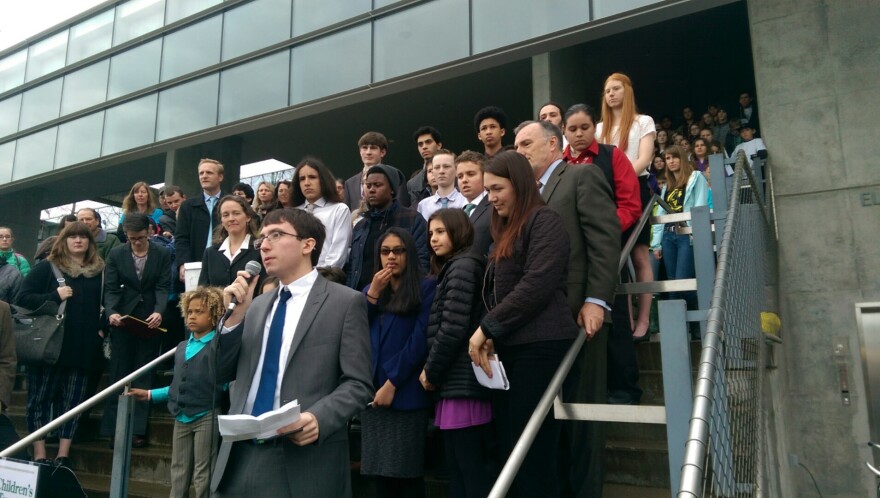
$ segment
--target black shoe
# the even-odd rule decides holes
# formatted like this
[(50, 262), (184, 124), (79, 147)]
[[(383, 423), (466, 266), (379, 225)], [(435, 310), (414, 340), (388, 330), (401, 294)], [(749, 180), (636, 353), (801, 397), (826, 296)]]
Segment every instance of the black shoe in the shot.
[(51, 460), (47, 458), (42, 458), (40, 459), (34, 460), (34, 463), (47, 465), (51, 465), (53, 464), (52, 460)]
[(70, 459), (69, 457), (57, 457), (54, 462), (54, 466), (60, 467), (71, 468), (71, 464)]
[(132, 448), (143, 448), (147, 446), (148, 444), (146, 437), (136, 435), (132, 437)]

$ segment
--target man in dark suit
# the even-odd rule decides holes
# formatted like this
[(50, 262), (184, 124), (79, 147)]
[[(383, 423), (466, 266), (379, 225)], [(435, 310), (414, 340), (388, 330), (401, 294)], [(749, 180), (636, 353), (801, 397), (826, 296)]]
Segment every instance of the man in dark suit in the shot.
[[(362, 170), (345, 181), (344, 186), (344, 201), (352, 212), (360, 207), (361, 202), (365, 195), (363, 185), (367, 171), (372, 167), (380, 164), (387, 153), (388, 147), (388, 141), (382, 133), (370, 131), (364, 134), (358, 141), (359, 152), (363, 166)], [(392, 185), (395, 189), (397, 199), (400, 205), (407, 207), (411, 205), (410, 195), (406, 187), (406, 178), (403, 173), (397, 170), (397, 177)]]
[(260, 444), (254, 441), (223, 442), (215, 465), (211, 487), (218, 497), (252, 496), (255, 492), (274, 498), (299, 496), (316, 497), (343, 497), (351, 495), (347, 422), (373, 399), (370, 339), (365, 300), (360, 293), (324, 279), (314, 269), (324, 241), (325, 229), (318, 219), (303, 210), (283, 209), (270, 212), (265, 218), (261, 238), (257, 240), (267, 274), (281, 280), (279, 289), (250, 301), (257, 279), (246, 280), (242, 274), (223, 292), (228, 299), (234, 296), (239, 303), (227, 321), (219, 339), (219, 369), (221, 381), (235, 379), (231, 392), (230, 414), (259, 414), (297, 399), (302, 410), (299, 420), (279, 429), (279, 437)]
[[(146, 322), (151, 329), (157, 329), (162, 323), (162, 318), (169, 298), (171, 275), (171, 257), (169, 251), (149, 240), (150, 220), (143, 213), (130, 213), (124, 221), (122, 226), (129, 241), (111, 250), (106, 261), (105, 274), (104, 306), (111, 328), (111, 344), (112, 354), (108, 370), (110, 383), (115, 382), (156, 358), (161, 352), (162, 335), (158, 333), (152, 337), (138, 337), (123, 327), (123, 317), (129, 315)], [(133, 445), (140, 448), (146, 444), (147, 420), (149, 416), (150, 403), (137, 403), (134, 412), (134, 430)], [(111, 436), (115, 433), (117, 400), (111, 397), (106, 401), (101, 428), (102, 435)], [(132, 382), (133, 387), (149, 390), (152, 386), (152, 374), (147, 374)]]
[(488, 159), (482, 154), (478, 152), (467, 150), (455, 158), (456, 174), (459, 190), (468, 202), (463, 209), (469, 217), (474, 229), (474, 241), (472, 247), (472, 251), (487, 258), (492, 241), (490, 230), (491, 209), (483, 183), (483, 174)]
[[(532, 166), (543, 200), (561, 216), (570, 238), (571, 248), (568, 271), (568, 303), (588, 338), (563, 388), (565, 402), (605, 403), (607, 399), (606, 363), (608, 328), (605, 324), (617, 283), (617, 269), (620, 252), (620, 226), (609, 183), (598, 168), (586, 165), (567, 164), (562, 160), (561, 131), (553, 123), (528, 121), (516, 128), (515, 149), (527, 158)], [(604, 432), (601, 422), (569, 422), (564, 425), (564, 440), (570, 443), (568, 474), (562, 476), (563, 488), (569, 483), (575, 496), (602, 496)]]
[(176, 264), (180, 281), (184, 282), (184, 263), (201, 261), (205, 249), (210, 246), (212, 229), (219, 223), (219, 201), (223, 195), (220, 188), (221, 183), (224, 177), (224, 166), (218, 161), (206, 158), (201, 160), (198, 167), (199, 182), (202, 188), (202, 194), (186, 200), (181, 204), (177, 214), (177, 224), (174, 234)]

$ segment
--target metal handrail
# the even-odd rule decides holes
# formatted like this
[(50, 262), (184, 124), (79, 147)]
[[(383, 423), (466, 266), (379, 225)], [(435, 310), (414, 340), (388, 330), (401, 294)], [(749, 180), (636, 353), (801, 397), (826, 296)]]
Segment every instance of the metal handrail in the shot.
[(0, 457), (8, 457), (15, 454), (19, 451), (25, 449), (32, 443), (40, 439), (45, 435), (99, 403), (139, 377), (147, 373), (164, 361), (174, 356), (177, 346), (175, 347), (133, 372), (78, 405), (72, 409), (40, 428), (6, 449), (0, 452)]
[(730, 246), (736, 218), (740, 207), (742, 169), (748, 169), (748, 163), (743, 152), (738, 157), (733, 177), (732, 196), (728, 211), (723, 237), (718, 249), (718, 264), (711, 305), (701, 352), (692, 413), (685, 450), (685, 456), (682, 466), (680, 489), (676, 495), (680, 498), (698, 498), (702, 496), (702, 484), (708, 446), (713, 394), (719, 356), (722, 345), (722, 325), (725, 314), (724, 305), (727, 293), (728, 266), (730, 258)]
[[(506, 495), (533, 442), (559, 391), (586, 339), (586, 335), (579, 333), (567, 352), (535, 408), (490, 492), (489, 498), (501, 498)], [(658, 195), (654, 194), (639, 219), (632, 233), (623, 248), (618, 267), (618, 274), (622, 271), (638, 236), (649, 219), (655, 202), (663, 202)]]

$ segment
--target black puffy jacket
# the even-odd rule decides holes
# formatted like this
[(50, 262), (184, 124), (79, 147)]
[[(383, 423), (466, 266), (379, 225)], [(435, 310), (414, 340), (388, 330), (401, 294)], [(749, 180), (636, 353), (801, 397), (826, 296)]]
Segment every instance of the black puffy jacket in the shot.
[(490, 391), (478, 384), (467, 351), (469, 338), (479, 326), (485, 311), (481, 293), (485, 261), (482, 256), (468, 253), (462, 253), (451, 258), (443, 267), (438, 277), (438, 286), (429, 316), (427, 333), (429, 354), (425, 368), (427, 380), (436, 387), (441, 398), (470, 398), (487, 399)]

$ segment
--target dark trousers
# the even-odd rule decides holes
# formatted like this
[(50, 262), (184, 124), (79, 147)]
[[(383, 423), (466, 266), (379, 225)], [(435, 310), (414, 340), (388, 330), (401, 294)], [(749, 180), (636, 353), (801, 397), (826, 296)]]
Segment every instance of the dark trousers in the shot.
[[(43, 365), (30, 365), (28, 369), (27, 383), (28, 387), (27, 400), (27, 423), (29, 432), (34, 432), (50, 422), (52, 418), (52, 404), (59, 410), (56, 417), (71, 410), (85, 400), (89, 372), (82, 368), (67, 366)], [(60, 426), (59, 437), (65, 439), (72, 439), (78, 425), (80, 415)]]
[(492, 424), (485, 424), (466, 428), (441, 430), (450, 477), (450, 497), (455, 498), (482, 498), (488, 495), (495, 478), (491, 466), (492, 459), (490, 453)]
[[(560, 467), (559, 478), (562, 485), (562, 496), (585, 497), (601, 497), (603, 488), (606, 426), (603, 422), (569, 421), (561, 421), (562, 435), (559, 454), (560, 458)], [(580, 403), (605, 404), (607, 399), (607, 363), (606, 358), (610, 325), (606, 324), (592, 339), (585, 343), (572, 368), (563, 386), (563, 401), (567, 403)]]
[[(510, 384), (509, 391), (493, 391), (493, 410), (496, 420), (502, 463), (506, 461), (570, 345), (572, 340), (538, 342), (515, 346), (496, 346), (499, 356), (505, 368)], [(550, 498), (559, 496), (558, 465), (557, 455), (560, 436), (560, 425), (551, 414), (547, 414), (507, 496), (524, 498), (540, 496)]]
[[(117, 381), (153, 360), (161, 354), (162, 336), (145, 339), (136, 337), (125, 329), (111, 328), (111, 357), (108, 370), (109, 380), (111, 384)], [(106, 436), (111, 436), (115, 434), (118, 400), (118, 396), (110, 396), (105, 403), (104, 413), (101, 426), (101, 435)], [(147, 426), (151, 404), (147, 402), (135, 402), (133, 415), (134, 421), (133, 435), (146, 436)], [(154, 376), (152, 371), (131, 382), (132, 387), (151, 390)]]
[(612, 306), (612, 325), (608, 340), (608, 373), (608, 395), (627, 404), (639, 404), (643, 390), (638, 386), (639, 374), (635, 345), (633, 341), (628, 305), (627, 295), (617, 295)]

